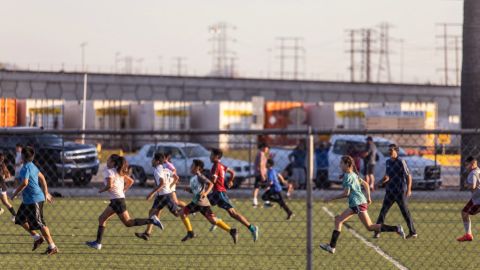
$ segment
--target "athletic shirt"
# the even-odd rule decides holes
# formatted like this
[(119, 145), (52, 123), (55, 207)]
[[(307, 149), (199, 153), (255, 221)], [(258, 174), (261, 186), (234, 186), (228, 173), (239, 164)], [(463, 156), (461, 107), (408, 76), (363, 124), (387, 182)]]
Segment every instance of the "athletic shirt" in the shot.
[[(164, 167), (168, 169), (172, 172), (172, 176), (174, 174), (176, 174), (176, 169), (175, 167), (171, 162), (167, 161), (164, 163)], [(174, 185), (171, 187), (171, 191), (174, 192), (176, 191), (176, 185)]]
[(357, 174), (356, 174), (352, 172), (350, 173), (345, 173), (343, 177), (343, 180), (342, 185), (344, 189), (348, 189), (350, 192), (348, 197), (349, 207), (355, 207), (359, 205), (367, 203), (366, 197), (365, 196), (362, 192), (359, 178), (358, 178)]
[(23, 183), (28, 178), (28, 184), (22, 192), (22, 200), (24, 204), (32, 204), (41, 202), (45, 201), (45, 197), (43, 191), (39, 185), (38, 176), (40, 172), (38, 168), (31, 162), (27, 162), (22, 168), (19, 173), (19, 183)]
[(104, 171), (104, 184), (107, 185), (108, 181), (107, 179), (110, 178), (112, 179), (112, 186), (108, 192), (111, 200), (125, 198), (124, 189), (124, 177), (119, 175), (116, 169), (109, 169), (107, 166)]
[(267, 177), (268, 181), (271, 186), (270, 188), (274, 190), (276, 192), (280, 192), (282, 191), (282, 187), (280, 184), (278, 177), (278, 173), (275, 169), (271, 168), (269, 169), (268, 170)]
[(391, 158), (386, 161), (386, 173), (389, 178), (389, 180), (386, 185), (386, 193), (393, 193), (402, 194), (405, 190), (406, 182), (406, 178), (411, 174), (405, 161), (399, 157), (395, 159), (391, 159)]
[(473, 191), (472, 189), (472, 196), (471, 198), (474, 204), (476, 205), (480, 205), (480, 169), (478, 168), (474, 168), (469, 174), (467, 178), (467, 184), (472, 185), (475, 183), (476, 183), (476, 187)]
[(160, 181), (163, 180), (164, 184), (163, 188), (158, 191), (156, 195), (164, 195), (169, 194), (173, 192), (171, 185), (173, 182), (173, 172), (165, 167), (161, 165), (158, 165), (158, 166), (154, 168), (154, 172), (153, 172), (156, 185), (158, 186), (160, 185)]
[(199, 175), (201, 176), (194, 175), (190, 180), (190, 188), (193, 194), (193, 198), (192, 202), (197, 205), (202, 206), (210, 206), (210, 203), (207, 197), (203, 198), (200, 197), (200, 193), (204, 191), (205, 190), (207, 185), (206, 184), (208, 180), (204, 175)]
[(214, 162), (214, 163), (211, 170), (211, 175), (213, 176), (217, 176), (217, 180), (214, 184), (213, 190), (219, 192), (226, 192), (225, 184), (225, 180), (226, 172), (228, 168), (219, 161), (218, 162)]

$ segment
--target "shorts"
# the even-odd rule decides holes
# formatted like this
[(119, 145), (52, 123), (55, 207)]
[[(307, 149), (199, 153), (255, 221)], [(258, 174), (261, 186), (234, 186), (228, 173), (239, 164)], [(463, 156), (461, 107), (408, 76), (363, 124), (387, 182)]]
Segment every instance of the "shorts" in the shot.
[(117, 199), (111, 199), (109, 206), (110, 207), (114, 210), (115, 213), (119, 215), (127, 211), (127, 208), (125, 198), (121, 198)]
[(304, 168), (293, 168), (292, 171), (292, 178), (291, 176), (292, 181), (298, 185), (301, 185), (306, 183), (306, 173)]
[(187, 215), (198, 212), (200, 212), (203, 216), (208, 217), (215, 218), (215, 216), (213, 212), (212, 211), (210, 206), (201, 206), (191, 202), (184, 208), (184, 214)]
[(350, 207), (350, 208), (355, 214), (359, 214), (365, 212), (369, 211), (368, 210), (368, 204), (364, 203), (366, 204), (361, 204), (354, 207)]
[(212, 205), (213, 206), (217, 205), (219, 207), (225, 210), (228, 210), (235, 207), (231, 204), (231, 203), (226, 193), (224, 192), (212, 191), (208, 196), (208, 198), (210, 202)]
[(373, 175), (375, 172), (375, 164), (369, 164), (367, 163), (364, 168), (364, 173), (365, 177), (367, 175)]
[(169, 211), (173, 214), (175, 215), (179, 212), (180, 208), (179, 207), (173, 198), (172, 193), (168, 194), (162, 195), (157, 195), (154, 202), (152, 206), (152, 209), (160, 210), (167, 206)]
[(46, 226), (43, 215), (43, 202), (40, 202), (32, 204), (26, 204), (22, 203), (19, 208), (16, 215), (15, 220), (15, 224), (20, 225), (27, 223), (31, 230), (38, 230)]
[(469, 200), (469, 201), (465, 206), (463, 209), (463, 212), (465, 212), (469, 214), (470, 215), (475, 215), (479, 213), (480, 211), (480, 205), (475, 205), (473, 201), (474, 200)]
[(266, 181), (264, 181), (262, 176), (258, 175), (256, 176), (255, 177), (254, 187), (255, 189), (260, 188), (265, 188), (266, 186)]

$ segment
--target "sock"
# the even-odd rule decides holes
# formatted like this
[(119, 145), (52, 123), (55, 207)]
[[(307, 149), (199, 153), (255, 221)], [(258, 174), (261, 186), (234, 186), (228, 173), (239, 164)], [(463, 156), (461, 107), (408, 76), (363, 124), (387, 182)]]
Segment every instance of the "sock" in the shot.
[(47, 246), (49, 247), (47, 248), (52, 249), (56, 247), (56, 246), (53, 242)]
[(340, 231), (334, 230), (332, 233), (332, 237), (330, 243), (330, 247), (335, 248), (336, 246), (337, 241), (341, 233)]
[(192, 232), (193, 230), (191, 223), (188, 217), (184, 217), (186, 218), (182, 219), (182, 221), (184, 224), (184, 225), (188, 232)]
[(256, 205), (258, 205), (258, 199), (256, 198), (253, 199), (253, 204)]
[(255, 230), (255, 228), (253, 224), (250, 224), (248, 227), (248, 228), (250, 232), (254, 232)]
[(266, 200), (265, 203), (266, 204), (268, 205), (272, 203), (268, 200)]
[(13, 207), (9, 207), (11, 208), (8, 208), (9, 212), (14, 216), (16, 216), (16, 213)]
[(36, 234), (32, 236), (34, 240), (35, 241), (39, 240), (41, 237), (39, 234)]
[(471, 222), (470, 220), (467, 222), (462, 223), (464, 224), (465, 232), (468, 234), (472, 234), (471, 227)]
[(98, 226), (97, 235), (96, 243), (101, 244), (105, 228), (104, 226)]
[(379, 231), (384, 232), (397, 232), (398, 229), (397, 226), (393, 226), (382, 224), (381, 226), (381, 230)]
[(231, 227), (221, 220), (219, 219), (218, 218), (215, 224), (215, 225), (228, 232), (230, 232)]

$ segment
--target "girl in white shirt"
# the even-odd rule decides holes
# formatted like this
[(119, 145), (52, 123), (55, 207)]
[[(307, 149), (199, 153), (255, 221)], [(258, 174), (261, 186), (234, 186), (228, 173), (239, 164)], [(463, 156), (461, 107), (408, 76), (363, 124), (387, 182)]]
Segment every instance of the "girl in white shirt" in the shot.
[(146, 219), (134, 219), (130, 218), (126, 205), (125, 198), (125, 192), (133, 185), (134, 181), (128, 174), (128, 165), (126, 159), (120, 155), (112, 154), (107, 161), (107, 166), (104, 171), (104, 181), (105, 187), (99, 190), (99, 193), (108, 192), (110, 196), (110, 203), (104, 211), (99, 217), (99, 225), (97, 233), (97, 239), (94, 241), (90, 241), (86, 242), (86, 245), (99, 251), (103, 245), (101, 244), (107, 220), (116, 213), (123, 224), (128, 227), (137, 226), (141, 226), (149, 224), (153, 224), (163, 230), (163, 225), (156, 216), (152, 216)]

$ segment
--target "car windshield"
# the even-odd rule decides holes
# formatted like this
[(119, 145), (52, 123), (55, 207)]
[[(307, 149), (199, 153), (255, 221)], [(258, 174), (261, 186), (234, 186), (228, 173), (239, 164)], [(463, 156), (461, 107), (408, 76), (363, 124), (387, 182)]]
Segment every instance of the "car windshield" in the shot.
[(45, 134), (43, 135), (41, 135), (37, 136), (37, 142), (42, 145), (62, 145), (62, 138), (59, 137), (55, 135)]
[(191, 158), (204, 157), (208, 157), (210, 154), (210, 152), (202, 146), (198, 145), (199, 146), (187, 146), (183, 148), (184, 152), (186, 153), (187, 157)]
[[(387, 157), (390, 156), (389, 151), (388, 153), (389, 148), (388, 146), (392, 143), (390, 142), (376, 142), (377, 150), (383, 154), (383, 155)], [(403, 148), (400, 148), (399, 151), (398, 155), (401, 156), (406, 156), (406, 153)]]

